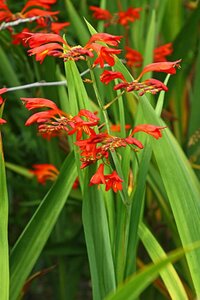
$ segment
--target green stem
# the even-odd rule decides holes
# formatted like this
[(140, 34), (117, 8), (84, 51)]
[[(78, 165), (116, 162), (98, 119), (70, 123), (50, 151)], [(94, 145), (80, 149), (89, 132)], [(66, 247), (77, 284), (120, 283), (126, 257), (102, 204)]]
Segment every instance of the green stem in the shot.
[(103, 104), (101, 100), (101, 98), (99, 94), (97, 86), (95, 77), (93, 72), (92, 71), (91, 65), (89, 61), (88, 62), (88, 66), (90, 70), (90, 73), (93, 84), (94, 91), (97, 99), (98, 104), (103, 114), (106, 126), (106, 128), (108, 133), (111, 134), (109, 123), (109, 119), (106, 111), (104, 108)]

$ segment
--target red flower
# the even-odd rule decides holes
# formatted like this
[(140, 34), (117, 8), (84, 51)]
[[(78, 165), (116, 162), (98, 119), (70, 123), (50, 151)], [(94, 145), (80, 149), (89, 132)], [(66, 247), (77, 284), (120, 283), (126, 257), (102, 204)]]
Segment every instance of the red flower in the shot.
[(3, 99), (1, 95), (7, 92), (7, 88), (1, 88), (0, 91), (0, 107), (2, 105), (4, 100)]
[(68, 22), (52, 22), (51, 25), (51, 31), (57, 34), (59, 34), (62, 29), (69, 26), (71, 24)]
[(157, 139), (161, 138), (162, 136), (161, 130), (165, 129), (166, 127), (161, 126), (157, 126), (148, 124), (140, 124), (142, 125), (137, 125), (132, 131), (131, 135), (133, 135), (137, 132), (142, 131), (152, 136)]
[(102, 145), (98, 147), (97, 144), (102, 142), (102, 139), (103, 141), (105, 135), (107, 136), (107, 134), (96, 134), (95, 133), (88, 138), (89, 139), (79, 140), (74, 143), (79, 147), (79, 148), (81, 151), (81, 163), (82, 161), (81, 169), (86, 167), (89, 165), (94, 163), (98, 160), (103, 158), (107, 159), (109, 154), (108, 154), (107, 150), (103, 149)]
[(175, 74), (176, 72), (176, 67), (180, 67), (180, 65), (181, 59), (178, 60), (173, 62), (159, 62), (150, 64), (144, 67), (144, 68), (141, 73), (137, 79), (137, 82), (145, 73), (153, 71), (154, 72), (162, 72), (170, 74)]
[(28, 52), (29, 56), (36, 55), (36, 61), (40, 61), (40, 63), (42, 63), (46, 56), (54, 56), (63, 57), (63, 52), (59, 50), (63, 50), (63, 48), (60, 44), (56, 43), (48, 43), (50, 44), (41, 45), (43, 46), (36, 47), (33, 49), (28, 50)]
[(48, 110), (46, 111), (38, 112), (29, 117), (25, 124), (27, 126), (29, 126), (33, 124), (34, 123), (45, 123), (50, 121), (51, 119), (51, 118), (55, 117), (58, 113), (58, 111), (56, 110)]
[(141, 97), (144, 93), (149, 92), (152, 94), (155, 94), (160, 91), (168, 91), (168, 90), (167, 86), (160, 81), (156, 79), (152, 78), (146, 80), (142, 83), (145, 85), (144, 87), (139, 94)]
[(91, 121), (98, 121), (100, 120), (99, 117), (95, 116), (97, 115), (93, 113), (88, 110), (85, 109), (81, 109), (78, 114), (78, 116), (84, 116)]
[(65, 54), (64, 52), (63, 57), (66, 60), (75, 60), (73, 61), (80, 60), (84, 60), (86, 59), (85, 56), (93, 57), (93, 53), (91, 51), (80, 46), (73, 46), (75, 47), (70, 47), (68, 51), (65, 50)]
[[(61, 58), (64, 56), (63, 52), (64, 48), (63, 48), (63, 44), (67, 45), (67, 44), (59, 35), (51, 33), (38, 33), (32, 34), (34, 33), (27, 33), (28, 37), (24, 40), (29, 44), (30, 49), (31, 48), (33, 49), (28, 50), (29, 55), (36, 55), (36, 60), (41, 62), (42, 63), (44, 59), (47, 55), (52, 56), (57, 56)], [(57, 43), (61, 43), (62, 45), (61, 45)]]
[(131, 7), (126, 10), (128, 11), (124, 11), (118, 12), (118, 23), (122, 25), (123, 26), (127, 26), (129, 22), (134, 22), (135, 20), (140, 18), (139, 12), (143, 9), (141, 8), (133, 8)]
[(124, 81), (125, 81), (125, 79), (122, 73), (121, 72), (113, 71), (104, 70), (104, 71), (100, 76), (101, 83), (102, 82), (106, 84), (107, 84), (111, 81), (115, 79), (120, 79)]
[(29, 45), (30, 48), (32, 48), (40, 46), (44, 44), (55, 42), (56, 42), (67, 45), (66, 41), (60, 36), (58, 34), (50, 33), (28, 33), (27, 36), (26, 41)]
[(47, 11), (40, 9), (35, 8), (33, 9), (32, 9), (22, 14), (24, 15), (21, 15), (25, 18), (29, 18), (37, 16), (41, 17), (52, 16), (56, 15), (60, 12), (59, 11), (51, 12), (52, 11)]
[(139, 91), (139, 95), (141, 96), (148, 92), (152, 94), (155, 94), (160, 91), (168, 91), (168, 89), (161, 81), (151, 78), (153, 79), (148, 79), (143, 82), (139, 82), (136, 80), (133, 81), (129, 83), (127, 82), (120, 83), (114, 86), (114, 90), (123, 89), (124, 89), (128, 92), (135, 91)]
[[(59, 35), (51, 33), (37, 33), (35, 34), (29, 34), (29, 37), (25, 40), (29, 45), (30, 48), (33, 48), (28, 51), (29, 55), (33, 55), (36, 54), (36, 60), (40, 61), (42, 63), (44, 59), (47, 55), (52, 56), (56, 56), (60, 58), (62, 58), (66, 60), (72, 60), (85, 59), (85, 56), (88, 56), (93, 57), (93, 53), (91, 51), (80, 46), (71, 47), (67, 44), (65, 40), (60, 37)], [(61, 43), (62, 45), (58, 44)], [(64, 43), (64, 48), (63, 46)]]
[(111, 174), (105, 175), (104, 174), (104, 165), (102, 164), (101, 163), (97, 171), (92, 177), (89, 185), (91, 186), (95, 184), (99, 185), (101, 184), (105, 184), (106, 186), (106, 191), (113, 189), (114, 192), (117, 192), (118, 190), (122, 190), (122, 184), (123, 180), (120, 178), (116, 172), (117, 171), (113, 171)]
[(124, 141), (128, 144), (132, 144), (136, 146), (140, 149), (143, 149), (144, 147), (142, 143), (138, 140), (137, 139), (132, 137), (133, 136), (129, 136), (126, 138), (124, 138)]
[(5, 124), (7, 121), (1, 118), (0, 119), (0, 125)]
[(132, 84), (127, 82), (123, 82), (121, 83), (120, 83), (114, 86), (114, 90), (117, 90), (125, 88), (126, 89)]
[(126, 46), (125, 48), (126, 50), (126, 54), (125, 56), (127, 61), (127, 65), (131, 67), (140, 67), (142, 64), (143, 58), (140, 52), (137, 51), (131, 48)]
[(79, 116), (75, 116), (70, 120), (69, 124), (72, 128), (72, 129), (68, 131), (68, 135), (73, 135), (71, 134), (77, 133), (76, 138), (78, 140), (80, 140), (83, 134), (83, 132), (90, 136), (95, 134), (94, 130), (90, 127), (96, 126), (98, 123), (98, 121), (85, 121), (81, 118)]
[(26, 47), (27, 47), (27, 44), (25, 40), (27, 37), (27, 33), (31, 34), (29, 33), (31, 33), (28, 28), (24, 28), (21, 32), (16, 34), (12, 34), (12, 42), (14, 45), (18, 45), (22, 43), (23, 46)]
[(77, 189), (79, 186), (80, 185), (79, 178), (77, 177), (73, 184), (72, 189)]
[(4, 21), (7, 22), (15, 19), (15, 17), (9, 9), (7, 5), (2, 1), (1, 0), (0, 7), (0, 22)]
[(172, 54), (173, 50), (173, 48), (172, 43), (168, 43), (163, 45), (159, 47), (158, 46), (155, 50), (154, 48), (154, 62), (162, 62), (167, 61), (166, 56), (168, 56)]
[(55, 181), (59, 173), (58, 169), (53, 165), (51, 164), (37, 164), (33, 165), (34, 170), (29, 170), (30, 172), (36, 176), (38, 182), (42, 184), (45, 184), (47, 180), (50, 180)]
[(116, 49), (110, 48), (95, 44), (90, 45), (92, 46), (95, 51), (97, 51), (98, 57), (94, 62), (93, 64), (94, 66), (100, 64), (100, 67), (103, 68), (104, 66), (105, 62), (110, 66), (114, 66), (115, 62), (114, 55), (121, 53), (121, 51), (120, 49)]
[(51, 32), (58, 34), (59, 34), (62, 29), (70, 25), (70, 23), (68, 22), (51, 22), (49, 25), (49, 20), (45, 18), (40, 18), (36, 20), (36, 21), (39, 26), (39, 27), (46, 28), (46, 27), (48, 28), (50, 27)]
[(44, 98), (21, 98), (21, 99), (25, 105), (25, 107), (29, 110), (45, 107), (51, 108), (51, 109), (60, 111), (57, 106), (54, 102), (48, 99)]
[[(41, 0), (28, 0), (25, 5), (21, 11), (20, 14), (23, 18), (27, 18), (35, 16), (51, 16), (55, 15), (59, 13), (59, 11), (54, 12), (48, 11), (45, 9), (50, 9), (52, 4), (56, 4), (56, 0), (49, 1)], [(35, 7), (39, 7), (40, 8), (35, 8)]]
[(122, 184), (123, 180), (119, 177), (116, 171), (114, 171), (110, 174), (109, 175), (105, 175), (106, 181), (106, 191), (110, 190), (111, 188), (115, 193), (119, 190), (122, 190)]
[(51, 5), (55, 4), (57, 0), (36, 0), (38, 1), (34, 0), (30, 0), (28, 1), (27, 1), (21, 12), (22, 13), (31, 7), (33, 7), (37, 6), (41, 7), (45, 9), (50, 9), (51, 7)]
[[(119, 124), (114, 124), (110, 126), (111, 131), (116, 132), (120, 132), (121, 130), (121, 125)], [(126, 123), (125, 128), (127, 130), (131, 128), (131, 125), (127, 124)]]
[(144, 68), (137, 79), (131, 82), (127, 82), (127, 81), (120, 83), (114, 86), (114, 90), (122, 89), (126, 89), (127, 92), (136, 91), (140, 91), (139, 95), (141, 96), (145, 93), (148, 92), (152, 94), (155, 94), (160, 91), (166, 91), (169, 89), (162, 82), (153, 78), (146, 80), (142, 82), (139, 82), (140, 78), (146, 73), (152, 71), (169, 73), (170, 74), (175, 74), (176, 72), (176, 67), (179, 67), (179, 63), (182, 59), (172, 62), (162, 62), (154, 63), (150, 64), (145, 67)]
[(98, 20), (110, 20), (112, 17), (112, 15), (108, 10), (100, 8), (101, 7), (92, 6), (88, 7), (93, 11), (93, 17)]
[(92, 177), (90, 181), (90, 186), (94, 185), (95, 184), (106, 184), (104, 173), (104, 165), (102, 164), (100, 164), (96, 172)]
[(91, 44), (92, 44), (98, 41), (99, 42), (103, 42), (109, 45), (114, 46), (118, 46), (119, 43), (122, 37), (123, 36), (117, 36), (106, 33), (96, 33), (98, 34), (93, 34), (90, 39), (86, 45), (87, 48), (89, 48)]

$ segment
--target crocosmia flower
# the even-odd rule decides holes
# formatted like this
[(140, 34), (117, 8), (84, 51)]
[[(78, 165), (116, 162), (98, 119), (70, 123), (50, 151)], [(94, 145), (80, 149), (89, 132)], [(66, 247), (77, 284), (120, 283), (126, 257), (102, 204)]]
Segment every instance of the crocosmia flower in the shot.
[(54, 165), (50, 164), (36, 164), (32, 166), (34, 168), (31, 170), (29, 170), (29, 172), (35, 175), (37, 179), (38, 182), (42, 184), (45, 184), (47, 180), (55, 181), (56, 180), (58, 175), (59, 175), (59, 171), (58, 170)]
[[(98, 49), (96, 44), (94, 48), (97, 53), (98, 56), (96, 60), (94, 61), (93, 66), (95, 66), (99, 64), (101, 68), (103, 68), (105, 63), (106, 63), (110, 66), (114, 66), (115, 62), (114, 54), (115, 55), (117, 55), (121, 53), (121, 50), (119, 49), (115, 49), (106, 47), (99, 45), (98, 44)], [(94, 46), (94, 44), (92, 45)]]
[(123, 180), (119, 177), (116, 171), (114, 171), (110, 174), (106, 175), (104, 175), (104, 165), (102, 164), (101, 163), (97, 171), (92, 177), (90, 181), (90, 186), (97, 184), (97, 185), (104, 184), (105, 184), (106, 188), (106, 192), (107, 191), (111, 189), (116, 193), (118, 190), (122, 190), (122, 184)]
[(98, 20), (110, 20), (112, 17), (112, 15), (108, 10), (100, 8), (101, 7), (91, 6), (89, 7), (92, 12), (93, 10), (93, 17)]
[(144, 68), (137, 79), (138, 81), (145, 73), (150, 72), (162, 72), (170, 74), (176, 74), (176, 67), (178, 67), (179, 69), (180, 65), (181, 59), (178, 60), (173, 62), (159, 62), (150, 64), (144, 67)]
[(131, 7), (126, 10), (128, 11), (122, 11), (118, 12), (118, 23), (121, 24), (121, 25), (126, 27), (127, 26), (129, 22), (134, 22), (138, 19), (140, 18), (140, 14), (139, 13), (141, 10), (141, 8), (135, 8)]
[(127, 61), (127, 65), (131, 67), (139, 67), (141, 66), (143, 61), (143, 57), (142, 57), (141, 53), (127, 46), (125, 47), (126, 53), (125, 57)]
[(5, 124), (7, 121), (1, 118), (0, 119), (0, 125)]
[(142, 125), (137, 125), (132, 131), (131, 135), (133, 135), (137, 132), (140, 132), (141, 131), (146, 133), (152, 136), (157, 139), (161, 138), (162, 136), (161, 130), (165, 129), (167, 127), (163, 126), (158, 126), (147, 124), (140, 124)]
[(116, 171), (113, 171), (111, 174), (107, 175), (105, 175), (106, 181), (106, 191), (110, 190), (111, 189), (116, 193), (117, 191), (122, 190), (123, 186), (122, 188), (122, 183), (123, 181), (119, 176)]
[(122, 79), (120, 80), (125, 81), (125, 79), (122, 73), (121, 72), (113, 71), (104, 70), (104, 71), (100, 76), (100, 78), (101, 82), (102, 82), (106, 84), (107, 84), (111, 81), (115, 79)]
[(2, 105), (4, 101), (1, 95), (7, 92), (7, 88), (1, 88), (0, 91), (0, 107)]
[(98, 41), (99, 42), (103, 42), (111, 46), (118, 46), (118, 45), (120, 41), (123, 36), (117, 36), (106, 33), (95, 33), (97, 34), (93, 34), (90, 39), (86, 45), (88, 47), (93, 43)]
[(168, 56), (172, 54), (173, 50), (173, 48), (172, 43), (169, 43), (165, 44), (154, 49), (154, 62), (162, 62), (167, 61), (166, 56)]
[(92, 177), (90, 181), (90, 186), (94, 185), (95, 184), (104, 184), (106, 183), (104, 173), (104, 166), (103, 164), (99, 164), (101, 165), (99, 166), (97, 171), (96, 172)]

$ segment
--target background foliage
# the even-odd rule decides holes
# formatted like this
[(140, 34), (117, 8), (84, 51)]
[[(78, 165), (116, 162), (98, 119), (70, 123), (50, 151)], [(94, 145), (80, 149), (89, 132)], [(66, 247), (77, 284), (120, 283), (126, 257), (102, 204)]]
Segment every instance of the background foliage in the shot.
[[(63, 29), (62, 33), (70, 45), (84, 45), (95, 31), (125, 36), (120, 45), (122, 52), (114, 67), (115, 71), (121, 71), (129, 82), (138, 75), (144, 66), (153, 62), (153, 52), (156, 47), (171, 42), (173, 46), (173, 53), (166, 59), (171, 62), (182, 58), (181, 69), (168, 80), (168, 92), (155, 95), (148, 94), (141, 97), (134, 93), (126, 93), (106, 110), (110, 124), (120, 124), (122, 129), (118, 136), (125, 137), (125, 124), (130, 124), (132, 129), (137, 124), (148, 123), (167, 127), (163, 133), (163, 138), (158, 141), (139, 132), (137, 137), (146, 146), (137, 156), (129, 149), (119, 149), (118, 154), (113, 153), (112, 164), (123, 177), (125, 187), (121, 193), (106, 192), (102, 189), (87, 186), (94, 170), (81, 171), (77, 149), (73, 145), (73, 140), (63, 135), (47, 141), (37, 134), (36, 126), (24, 126), (29, 114), (20, 101), (20, 97), (43, 97), (53, 100), (63, 111), (75, 114), (79, 106), (98, 112), (103, 124), (105, 115), (98, 106), (98, 96), (104, 105), (116, 97), (112, 84), (105, 86), (99, 80), (100, 72), (99, 67), (85, 74), (79, 75), (89, 68), (85, 61), (64, 62), (54, 57), (47, 57), (41, 65), (27, 54), (27, 50), (21, 45), (14, 45), (9, 30), (5, 29), (0, 31), (0, 75), (1, 87), (14, 87), (40, 81), (53, 81), (68, 80), (66, 85), (15, 90), (7, 93), (3, 116), (7, 123), (1, 126), (3, 150), (0, 157), (0, 288), (3, 300), (20, 298), (27, 299), (115, 299), (195, 299), (196, 295), (200, 295), (200, 276), (199, 272), (200, 254), (197, 243), (200, 239), (200, 199), (199, 194), (200, 158), (199, 84), (200, 76), (200, 47), (199, 30), (200, 8), (198, 1), (147, 0), (99, 1), (59, 1), (53, 6), (53, 10), (59, 10), (59, 22), (70, 21), (70, 26)], [(142, 66), (138, 68), (129, 68), (123, 63), (125, 58), (126, 29), (118, 24), (105, 27), (103, 21), (94, 20), (89, 6), (100, 6), (112, 13), (122, 10), (126, 10), (131, 6), (142, 8), (139, 19), (129, 24), (128, 35), (128, 42), (131, 47), (138, 50), (143, 56)], [(52, 163), (61, 171), (58, 179), (53, 183), (49, 181), (44, 185), (39, 184), (36, 179), (29, 171), (35, 163)], [(26, 1), (10, 1), (6, 2), (12, 12), (19, 12)], [(71, 188), (78, 174), (80, 179), (80, 186), (76, 189)], [(164, 81), (166, 77), (162, 72), (151, 75), (158, 79)], [(15, 33), (20, 32), (25, 25), (21, 24), (12, 28)], [(128, 175), (130, 170), (134, 179), (131, 186)], [(10, 291), (8, 296), (9, 280)]]

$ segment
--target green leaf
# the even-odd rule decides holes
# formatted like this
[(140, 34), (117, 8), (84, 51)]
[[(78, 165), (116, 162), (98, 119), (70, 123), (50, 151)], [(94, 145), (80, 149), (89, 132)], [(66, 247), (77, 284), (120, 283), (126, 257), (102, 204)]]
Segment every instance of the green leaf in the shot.
[(9, 259), (8, 250), (9, 252), (8, 245), (8, 201), (7, 186), (6, 181), (5, 164), (3, 154), (1, 131), (0, 133), (0, 291), (1, 299), (4, 300), (8, 300), (9, 298)]
[(115, 275), (114, 268), (109, 231), (103, 195), (101, 191), (97, 190), (97, 186), (89, 186), (85, 180), (85, 189), (83, 203), (83, 220), (84, 230), (88, 255), (90, 266), (90, 270), (92, 279), (93, 295), (93, 300), (100, 300), (104, 297), (111, 291), (115, 290), (116, 286), (115, 281)]
[(53, 228), (66, 201), (76, 177), (77, 176), (76, 171), (74, 157), (73, 153), (70, 153), (64, 162), (57, 180), (44, 198), (40, 205), (33, 216), (16, 243), (12, 250), (10, 262), (11, 267), (10, 271), (11, 273), (10, 300), (16, 300), (27, 277), (30, 273), (40, 254)]
[[(107, 296), (104, 300), (123, 300), (121, 299), (132, 300), (137, 299), (137, 298), (145, 289), (150, 283), (158, 277), (159, 272), (169, 264), (169, 263), (179, 259), (180, 257), (184, 255), (184, 252), (193, 250), (196, 246), (191, 246), (190, 248), (188, 247), (184, 250), (177, 250), (170, 253), (167, 258), (164, 258), (159, 260), (152, 265), (152, 264), (145, 267), (141, 270), (135, 275), (135, 274), (127, 279), (127, 280), (124, 284), (119, 286), (115, 293)], [(199, 246), (199, 242), (197, 246), (198, 248)]]
[[(152, 12), (151, 20), (150, 22), (148, 31), (145, 46), (144, 55), (143, 68), (147, 65), (151, 63), (152, 63), (153, 59), (153, 51), (155, 47), (155, 11)], [(143, 80), (148, 79), (146, 78), (151, 78), (151, 73), (153, 72), (148, 72), (150, 73), (146, 74), (143, 76)]]
[[(11, 64), (2, 47), (0, 47), (0, 56), (1, 66), (0, 71), (2, 76), (6, 81), (10, 87), (19, 86), (21, 85), (16, 74), (16, 72), (13, 68)], [(27, 97), (27, 93), (23, 90), (19, 91), (16, 91), (14, 92), (15, 94), (18, 98), (23, 97)]]
[[(163, 137), (158, 141), (152, 141), (153, 150), (162, 179), (166, 190), (173, 213), (178, 230), (183, 246), (196, 241), (200, 239), (200, 210), (199, 201), (200, 195), (199, 184), (188, 161), (179, 145), (167, 127), (163, 133)], [(186, 256), (197, 295), (200, 295), (200, 272), (197, 267), (200, 263), (200, 249), (186, 255)], [(145, 97), (141, 97), (140, 102), (143, 110), (144, 122), (163, 126), (164, 124), (156, 115), (153, 109), (147, 101)]]
[[(200, 194), (199, 183), (186, 157), (181, 148), (167, 127), (164, 131), (162, 139), (158, 141), (152, 141), (153, 150), (158, 166), (170, 203), (178, 230), (183, 247), (200, 239), (200, 208), (199, 204)], [(147, 97), (145, 95), (139, 98), (139, 105), (141, 105), (143, 113), (143, 123), (147, 123), (162, 126), (166, 126), (157, 115), (161, 111), (159, 103), (156, 113), (149, 102)], [(200, 263), (200, 249), (186, 255), (187, 260), (197, 295), (200, 295), (200, 271), (197, 267)], [(115, 65), (115, 69), (122, 72), (127, 80), (131, 80), (131, 76), (121, 62), (118, 59)], [(162, 97), (159, 102), (162, 103)]]
[(28, 169), (17, 165), (9, 162), (5, 162), (5, 164), (6, 168), (10, 170), (15, 172), (16, 173), (28, 178), (30, 178), (30, 179), (34, 177), (34, 174), (29, 171)]
[[(164, 282), (169, 293), (171, 297), (171, 299), (182, 300), (187, 300), (188, 298), (183, 286), (183, 285), (175, 269), (172, 265), (173, 264), (169, 264), (165, 269), (160, 271), (160, 275)], [(167, 255), (161, 247), (155, 238), (150, 231), (145, 225), (146, 224), (141, 223), (139, 227), (139, 236), (149, 255), (155, 264), (157, 259), (163, 258), (167, 258)]]
[(69, 0), (65, 0), (66, 11), (69, 17), (71, 25), (73, 26), (73, 28), (77, 35), (79, 40), (83, 46), (84, 45), (85, 45), (89, 39), (90, 37), (90, 36), (85, 25), (85, 24), (82, 19), (78, 14), (76, 9), (74, 7), (71, 1)]
[(191, 102), (191, 106), (189, 119), (188, 138), (188, 152), (191, 157), (192, 153), (196, 159), (197, 160), (194, 159), (193, 163), (199, 164), (200, 160), (200, 158), (198, 158), (199, 146), (199, 141), (200, 139), (199, 134), (200, 128), (199, 109), (199, 105), (200, 85), (199, 86), (200, 78), (200, 40), (199, 42), (198, 52), (197, 61), (195, 67), (195, 76), (193, 89), (191, 92), (190, 100)]

